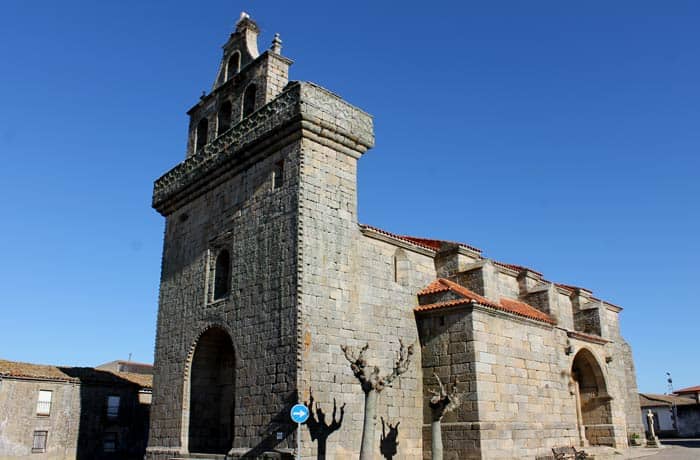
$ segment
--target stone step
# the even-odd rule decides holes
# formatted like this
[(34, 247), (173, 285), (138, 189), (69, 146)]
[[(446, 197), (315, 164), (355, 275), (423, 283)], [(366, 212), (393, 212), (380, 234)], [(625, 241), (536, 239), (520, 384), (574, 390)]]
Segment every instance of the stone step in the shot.
[(226, 454), (218, 454), (196, 453), (190, 453), (188, 454), (182, 454), (177, 457), (174, 457), (170, 460), (226, 460)]

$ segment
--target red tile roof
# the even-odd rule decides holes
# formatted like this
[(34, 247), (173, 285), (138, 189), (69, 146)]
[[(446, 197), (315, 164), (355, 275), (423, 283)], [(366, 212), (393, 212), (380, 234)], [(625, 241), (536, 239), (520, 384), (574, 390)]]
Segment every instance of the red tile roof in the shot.
[(388, 236), (414, 244), (434, 251), (438, 251), (443, 243), (454, 244), (479, 253), (482, 251), (475, 247), (462, 243), (444, 240), (440, 240), (416, 237), (404, 235), (400, 235), (375, 227), (365, 224), (360, 224), (360, 227), (370, 229)]
[[(405, 235), (400, 235), (375, 227), (365, 224), (360, 224), (361, 228), (369, 229), (395, 239), (407, 242), (415, 245), (424, 248), (434, 251), (439, 251), (443, 243), (459, 245), (464, 248), (477, 252), (481, 254), (481, 250), (475, 247), (462, 243), (443, 240), (416, 237)], [(518, 272), (526, 270), (530, 271), (540, 276), (544, 274), (529, 267), (496, 261), (492, 261), (495, 264)], [(552, 283), (559, 287), (573, 292), (579, 288), (588, 292), (593, 292), (585, 288), (559, 283)], [(623, 308), (609, 302), (603, 301), (605, 304), (619, 308)], [(597, 301), (600, 299), (591, 297), (592, 300)], [(543, 280), (544, 282), (549, 283), (549, 281)]]
[(545, 322), (551, 324), (555, 324), (555, 322), (550, 316), (523, 302), (505, 298), (501, 298), (499, 303), (495, 303), (476, 293), (454, 282), (440, 277), (418, 293), (418, 297), (435, 293), (449, 291), (459, 294), (462, 298), (424, 305), (420, 305), (414, 308), (414, 312), (420, 312), (468, 304), (473, 302), (481, 305), (500, 310), (520, 316), (539, 321)]
[(556, 322), (547, 314), (525, 303), (516, 300), (505, 298), (501, 298), (500, 301), (502, 307), (513, 313), (523, 316), (552, 324)]
[(678, 390), (676, 390), (673, 392), (677, 394), (684, 393), (691, 393), (700, 392), (700, 386), (692, 386), (694, 387), (689, 387)]
[(0, 377), (7, 377), (50, 380), (56, 381), (75, 382), (88, 381), (92, 383), (117, 384), (126, 382), (149, 388), (152, 386), (152, 375), (129, 373), (131, 372), (117, 372), (107, 371), (86, 367), (71, 367), (44, 365), (29, 363), (0, 360)]
[(509, 268), (518, 272), (526, 270), (530, 271), (538, 275), (542, 276), (542, 273), (532, 269), (532, 268), (527, 267), (519, 265), (506, 263), (502, 262), (494, 261), (494, 264)]

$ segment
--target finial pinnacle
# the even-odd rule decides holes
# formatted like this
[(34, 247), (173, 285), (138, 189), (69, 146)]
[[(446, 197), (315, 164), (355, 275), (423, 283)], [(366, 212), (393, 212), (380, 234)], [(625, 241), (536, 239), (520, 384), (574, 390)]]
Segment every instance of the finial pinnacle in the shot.
[(273, 40), (272, 39), (271, 51), (276, 54), (280, 54), (281, 53), (282, 45), (282, 41), (279, 33), (275, 33)]

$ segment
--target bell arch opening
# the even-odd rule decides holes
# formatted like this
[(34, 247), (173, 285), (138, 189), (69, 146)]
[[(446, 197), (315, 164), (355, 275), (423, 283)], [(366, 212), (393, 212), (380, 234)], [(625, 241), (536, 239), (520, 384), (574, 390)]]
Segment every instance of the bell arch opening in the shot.
[(212, 327), (204, 332), (197, 342), (192, 359), (189, 375), (189, 398), (188, 449), (190, 453), (202, 453), (225, 454), (229, 451), (233, 444), (235, 400), (235, 357), (232, 342), (228, 333), (219, 327)]
[(571, 375), (575, 390), (576, 404), (579, 433), (582, 445), (614, 445), (614, 439), (611, 408), (611, 398), (608, 393), (603, 371), (594, 355), (590, 350), (582, 349), (576, 355), (573, 361)]

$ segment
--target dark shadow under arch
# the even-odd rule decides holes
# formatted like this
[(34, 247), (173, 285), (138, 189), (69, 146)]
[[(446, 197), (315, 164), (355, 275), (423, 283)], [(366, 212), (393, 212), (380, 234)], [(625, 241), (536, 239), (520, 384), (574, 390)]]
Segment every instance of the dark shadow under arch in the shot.
[(198, 340), (193, 357), (189, 376), (190, 382), (189, 422), (188, 443), (190, 453), (207, 453), (224, 454), (229, 451), (233, 443), (235, 399), (235, 358), (233, 346), (229, 334), (221, 328), (213, 327), (204, 332)]

